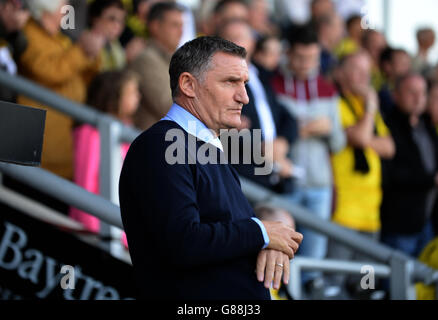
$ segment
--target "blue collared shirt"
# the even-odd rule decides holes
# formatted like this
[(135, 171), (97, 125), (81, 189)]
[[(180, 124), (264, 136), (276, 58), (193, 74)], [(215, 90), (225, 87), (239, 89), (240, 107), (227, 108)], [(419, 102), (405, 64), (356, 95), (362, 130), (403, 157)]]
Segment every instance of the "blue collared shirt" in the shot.
[[(206, 125), (193, 115), (185, 109), (178, 105), (179, 104), (174, 103), (168, 112), (166, 116), (160, 120), (167, 120), (176, 122), (179, 125), (188, 133), (207, 143), (212, 144), (223, 152), (223, 146), (219, 138), (215, 136), (212, 130), (208, 129)], [(261, 221), (257, 218), (253, 217), (252, 220), (256, 222), (259, 226), (262, 232), (264, 240), (264, 244), (263, 249), (265, 249), (269, 244), (270, 239), (269, 238), (266, 229)]]

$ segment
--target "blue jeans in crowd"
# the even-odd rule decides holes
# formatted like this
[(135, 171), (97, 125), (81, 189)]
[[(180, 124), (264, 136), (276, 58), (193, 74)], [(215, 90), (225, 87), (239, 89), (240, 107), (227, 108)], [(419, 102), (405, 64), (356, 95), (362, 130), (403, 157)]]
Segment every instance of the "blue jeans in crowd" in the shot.
[[(328, 221), (331, 215), (332, 193), (332, 187), (326, 188), (296, 188), (293, 193), (287, 196), (289, 201), (296, 205), (302, 206), (317, 217)], [(327, 237), (305, 228), (298, 226), (297, 231), (303, 234), (303, 240), (297, 253), (297, 256), (301, 256), (318, 259), (323, 259), (326, 257), (328, 240)], [(302, 278), (303, 284), (318, 277), (322, 276), (321, 272), (302, 272)]]
[(423, 228), (421, 232), (413, 234), (409, 234), (387, 233), (382, 234), (381, 242), (395, 249), (397, 249), (412, 257), (417, 258), (421, 253), (421, 252), (432, 239), (433, 239), (434, 235), (433, 226), (431, 221), (428, 221)]

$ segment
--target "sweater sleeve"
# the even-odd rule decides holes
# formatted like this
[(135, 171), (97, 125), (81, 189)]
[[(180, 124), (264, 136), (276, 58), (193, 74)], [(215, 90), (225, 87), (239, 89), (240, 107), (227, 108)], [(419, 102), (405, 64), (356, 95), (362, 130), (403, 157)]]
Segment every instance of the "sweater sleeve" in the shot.
[[(134, 142), (126, 158), (120, 181), (120, 201), (122, 213), (126, 215), (128, 236), (130, 232), (147, 232), (153, 250), (161, 250), (170, 263), (183, 268), (188, 267), (222, 262), (226, 260), (254, 254), (261, 250), (264, 244), (263, 234), (258, 224), (250, 216), (246, 219), (231, 221), (226, 220), (212, 223), (205, 223), (201, 221), (201, 216), (198, 204), (198, 193), (195, 181), (195, 165), (183, 164), (169, 165), (164, 158), (165, 151), (169, 143), (164, 143), (158, 135), (151, 143)], [(134, 208), (139, 212), (131, 212), (126, 208)], [(137, 224), (130, 229), (130, 221)], [(239, 190), (230, 190), (230, 192), (242, 192)]]

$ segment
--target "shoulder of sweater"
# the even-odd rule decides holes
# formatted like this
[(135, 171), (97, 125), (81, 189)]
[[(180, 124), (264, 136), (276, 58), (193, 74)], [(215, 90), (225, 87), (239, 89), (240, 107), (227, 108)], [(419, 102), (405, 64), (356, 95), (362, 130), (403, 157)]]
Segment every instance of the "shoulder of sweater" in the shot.
[(185, 131), (176, 123), (172, 121), (163, 120), (157, 122), (152, 126), (148, 129), (144, 131), (134, 140), (132, 144), (132, 148), (134, 148), (138, 145), (147, 145), (147, 147), (151, 147), (155, 148), (160, 149), (167, 145), (165, 142), (166, 136), (169, 132), (169, 131), (173, 129), (180, 129), (183, 135)]

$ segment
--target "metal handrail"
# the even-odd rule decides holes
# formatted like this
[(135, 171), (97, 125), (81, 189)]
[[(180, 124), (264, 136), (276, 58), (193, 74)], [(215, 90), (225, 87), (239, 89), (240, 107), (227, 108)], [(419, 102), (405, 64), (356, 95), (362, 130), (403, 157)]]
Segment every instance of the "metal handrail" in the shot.
[(347, 245), (354, 246), (355, 249), (373, 258), (383, 262), (388, 262), (394, 250), (377, 242), (373, 242), (368, 238), (363, 236), (352, 230), (346, 229), (337, 224), (320, 219), (313, 215), (306, 209), (300, 206), (294, 204), (287, 200), (282, 196), (268, 190), (247, 179), (241, 178), (242, 189), (246, 191), (246, 195), (250, 201), (259, 201), (263, 199), (262, 203), (283, 209), (293, 213), (294, 219), (303, 226), (319, 232), (335, 240)]
[[(436, 283), (438, 279), (438, 272), (411, 258), (399, 252), (381, 244), (372, 242), (367, 238), (310, 214), (306, 209), (293, 205), (283, 197), (242, 178), (242, 190), (249, 199), (255, 202), (269, 203), (292, 212), (297, 223), (314, 230), (336, 240), (345, 245), (361, 252), (382, 262), (390, 264), (392, 268), (396, 268), (401, 276), (405, 277), (407, 282), (418, 281), (423, 281), (427, 284)], [(0, 164), (0, 170), (22, 181), (85, 211), (115, 226), (122, 228), (119, 207), (93, 194), (84, 195), (88, 192), (78, 186), (40, 169), (34, 168), (27, 168), (6, 164)], [(0, 84), (38, 101), (72, 117), (77, 121), (89, 124), (99, 128), (116, 124), (116, 134), (107, 128), (106, 132), (116, 135), (118, 142), (132, 142), (138, 135), (140, 131), (124, 125), (115, 119), (82, 104), (73, 102), (45, 88), (19, 76), (12, 76), (5, 72), (0, 70)], [(113, 176), (104, 180), (113, 183), (118, 180), (114, 175), (115, 169), (107, 171)], [(114, 139), (105, 137), (109, 142)], [(111, 149), (111, 145), (107, 145), (106, 149)], [(67, 188), (71, 192), (66, 192)], [(40, 183), (44, 181), (49, 183)]]
[(362, 253), (378, 261), (389, 264), (395, 258), (400, 260), (413, 261), (413, 281), (424, 281), (428, 284), (437, 282), (438, 272), (413, 259), (402, 252), (393, 249), (380, 243), (373, 241), (366, 237), (352, 230), (348, 230), (334, 223), (326, 221), (313, 215), (306, 209), (300, 206), (295, 205), (286, 200), (283, 196), (276, 194), (246, 179), (241, 178), (242, 189), (249, 200), (252, 201), (262, 202), (267, 205), (271, 205), (292, 212), (295, 220), (301, 225), (305, 227), (316, 231)]
[(373, 272), (373, 276), (377, 278), (387, 278), (391, 277), (391, 268), (386, 265), (377, 264), (374, 262), (367, 261), (357, 262), (325, 259), (323, 260), (297, 256), (290, 262), (290, 271), (291, 277), (295, 281), (290, 281), (287, 287), (287, 289), (292, 297), (296, 300), (302, 299), (301, 272), (307, 270), (318, 271), (326, 273), (338, 273), (354, 275), (361, 274), (364, 266), (371, 267)]
[(107, 223), (123, 229), (120, 212), (120, 208), (116, 205), (98, 195), (91, 193), (77, 185), (54, 174), (44, 169), (0, 162), (0, 171), (17, 180), (61, 201), (93, 215)]
[[(31, 99), (33, 99), (41, 103), (49, 106), (64, 114), (68, 115), (80, 123), (86, 123), (91, 125), (97, 127), (100, 119), (104, 116), (109, 116), (86, 105), (72, 101), (61, 96), (48, 89), (18, 75), (14, 76), (0, 69), (0, 84), (18, 93), (20, 93)], [(121, 131), (120, 136), (121, 142), (125, 142), (130, 143), (139, 135), (140, 131), (134, 128), (125, 125), (112, 116), (113, 121), (121, 123)]]

